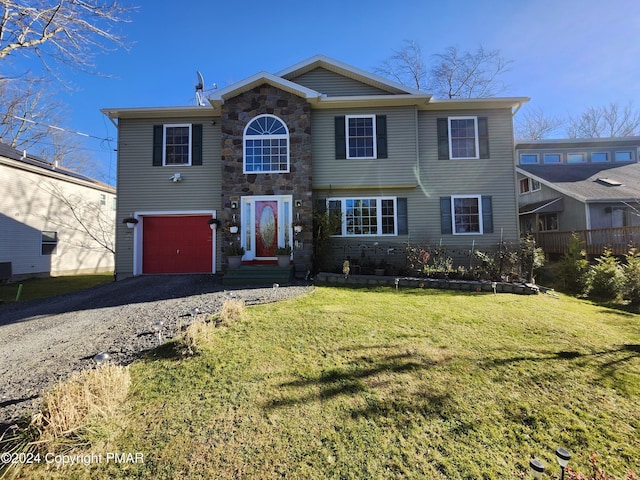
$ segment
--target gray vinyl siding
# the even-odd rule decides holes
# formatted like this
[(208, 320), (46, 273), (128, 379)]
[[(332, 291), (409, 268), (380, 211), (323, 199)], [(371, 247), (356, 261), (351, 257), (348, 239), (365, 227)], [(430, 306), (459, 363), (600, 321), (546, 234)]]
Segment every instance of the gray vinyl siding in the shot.
[[(416, 161), (416, 111), (414, 107), (399, 107), (393, 108), (342, 109), (318, 110), (312, 111), (312, 131), (313, 183), (314, 188), (338, 187), (336, 188), (387, 185), (415, 185), (416, 181), (413, 172)], [(335, 125), (334, 120), (336, 116), (353, 115), (359, 114), (387, 115), (387, 139), (388, 159), (335, 159)]]
[[(220, 210), (221, 196), (221, 167), (220, 122), (216, 120), (216, 125), (211, 125), (213, 118), (166, 118), (164, 119), (120, 119), (118, 133), (118, 194), (116, 248), (116, 270), (119, 277), (131, 276), (133, 272), (133, 236), (130, 230), (122, 223), (123, 219), (139, 211), (163, 211)], [(164, 124), (190, 124), (203, 124), (203, 137), (202, 141), (203, 161), (202, 166), (152, 166), (153, 142), (153, 126)], [(175, 173), (180, 173), (183, 179), (180, 183), (171, 182), (170, 177)], [(218, 242), (216, 256), (219, 269), (219, 244)]]
[[(519, 235), (515, 183), (512, 115), (510, 109), (495, 109), (491, 110), (445, 111), (436, 112), (419, 111), (419, 120), (419, 193), (416, 204), (412, 210), (419, 213), (418, 218), (410, 213), (409, 224), (413, 240), (433, 245), (442, 243), (452, 250), (462, 252), (469, 251), (472, 247), (489, 250), (495, 249), (501, 239), (513, 243), (518, 241)], [(470, 116), (487, 117), (488, 121), (489, 149), (490, 157), (486, 159), (472, 159), (438, 160), (437, 119), (450, 116)], [(493, 222), (493, 233), (463, 235), (441, 234), (439, 197), (448, 197), (453, 195), (480, 195), (492, 197)]]
[(330, 71), (322, 68), (317, 68), (294, 78), (290, 79), (291, 81), (329, 96), (347, 96), (370, 95), (384, 95), (389, 93), (381, 89), (362, 83), (358, 81)]

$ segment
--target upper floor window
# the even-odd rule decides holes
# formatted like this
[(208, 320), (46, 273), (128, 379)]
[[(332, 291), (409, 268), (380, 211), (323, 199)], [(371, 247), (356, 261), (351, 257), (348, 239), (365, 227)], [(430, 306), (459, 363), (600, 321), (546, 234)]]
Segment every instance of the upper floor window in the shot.
[(370, 114), (368, 115), (353, 115), (339, 116), (335, 117), (335, 151), (336, 159), (380, 159), (387, 158), (387, 119), (386, 115), (378, 115)]
[(522, 194), (537, 191), (541, 189), (541, 186), (539, 181), (527, 177), (520, 179), (520, 193)]
[(164, 138), (163, 161), (164, 165), (191, 165), (191, 124), (185, 125), (164, 125)]
[(457, 117), (437, 118), (437, 124), (438, 146), (438, 159), (482, 159), (489, 158), (488, 122), (486, 117), (464, 116)]
[(585, 162), (585, 154), (583, 153), (568, 153), (567, 156), (567, 163), (581, 163)]
[(289, 173), (289, 132), (284, 122), (273, 115), (260, 115), (252, 120), (246, 127), (244, 133), (244, 173)]
[(556, 164), (561, 163), (561, 155), (559, 154), (545, 154), (544, 157), (544, 163), (547, 164)]
[(181, 166), (202, 165), (202, 124), (165, 124), (165, 125), (153, 125), (153, 149), (152, 162), (153, 166)]
[(537, 164), (538, 162), (538, 155), (536, 154), (521, 154), (520, 157), (520, 164)]
[(592, 153), (591, 154), (591, 162), (596, 163), (608, 162), (608, 153), (606, 152), (594, 152)]
[(630, 161), (633, 159), (631, 151), (616, 151), (615, 154), (615, 161)]

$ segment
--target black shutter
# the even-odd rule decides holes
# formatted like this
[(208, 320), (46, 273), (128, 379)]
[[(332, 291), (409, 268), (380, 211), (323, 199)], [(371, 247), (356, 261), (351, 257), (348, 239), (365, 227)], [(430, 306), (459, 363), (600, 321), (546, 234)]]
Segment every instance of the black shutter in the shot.
[(449, 153), (449, 141), (448, 122), (448, 118), (437, 118), (437, 130), (438, 152), (438, 159), (442, 160), (445, 159), (445, 160), (450, 158)]
[(488, 120), (487, 117), (478, 117), (478, 124), (479, 146), (479, 157), (482, 159), (487, 159), (490, 157), (489, 150)]
[(408, 235), (408, 217), (407, 198), (397, 198), (397, 231), (398, 235)]
[(492, 196), (482, 196), (482, 209), (483, 229), (483, 233), (493, 233), (494, 229), (493, 223), (492, 206)]
[(386, 121), (387, 119), (386, 115), (376, 115), (376, 131), (377, 139), (376, 137), (377, 147), (377, 158), (382, 159), (388, 158), (387, 147), (387, 125)]
[(152, 166), (162, 166), (163, 162), (163, 125), (153, 125), (153, 141)]
[(346, 159), (346, 141), (345, 116), (336, 116), (335, 119), (335, 151), (336, 159)]
[(192, 156), (191, 154), (192, 165), (202, 165), (202, 134), (203, 130), (202, 128), (202, 124), (193, 124), (192, 127)]
[(453, 234), (452, 220), (451, 201), (451, 197), (440, 197), (440, 205), (441, 227), (441, 234)]

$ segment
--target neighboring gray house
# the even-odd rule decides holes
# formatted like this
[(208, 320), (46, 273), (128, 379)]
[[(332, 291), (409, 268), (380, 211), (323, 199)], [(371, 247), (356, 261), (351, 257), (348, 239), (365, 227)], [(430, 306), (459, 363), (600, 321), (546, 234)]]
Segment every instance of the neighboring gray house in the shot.
[(113, 187), (30, 154), (0, 143), (0, 191), (2, 195), (0, 202), (0, 281), (40, 276), (109, 272), (114, 270), (114, 248), (116, 191)]
[(599, 254), (606, 245), (613, 247), (618, 254), (626, 253), (629, 243), (637, 243), (640, 223), (640, 171), (639, 157), (640, 137), (523, 141), (516, 144), (520, 224), (521, 232), (537, 234), (541, 245), (550, 253), (560, 253), (564, 251), (571, 232), (577, 232), (586, 243), (590, 254)]
[[(312, 230), (314, 213), (327, 210), (341, 219), (341, 225), (333, 234), (326, 268), (337, 270), (346, 258), (402, 264), (406, 242), (446, 246), (452, 250), (494, 249), (501, 240), (517, 241), (519, 237), (513, 151), (513, 114), (528, 98), (503, 98), (436, 100), (432, 96), (327, 57), (318, 55), (274, 74), (262, 72), (214, 92), (206, 106), (102, 109), (118, 127), (118, 214), (116, 258), (118, 278), (148, 273), (193, 272), (218, 272), (227, 264), (226, 251), (235, 242), (245, 247), (244, 264), (275, 262), (275, 247), (288, 244), (293, 247), (292, 260), (299, 275), (312, 269), (314, 236)], [(213, 217), (221, 221), (221, 226), (213, 231), (208, 224)], [(129, 228), (122, 223), (126, 216), (138, 221)]]

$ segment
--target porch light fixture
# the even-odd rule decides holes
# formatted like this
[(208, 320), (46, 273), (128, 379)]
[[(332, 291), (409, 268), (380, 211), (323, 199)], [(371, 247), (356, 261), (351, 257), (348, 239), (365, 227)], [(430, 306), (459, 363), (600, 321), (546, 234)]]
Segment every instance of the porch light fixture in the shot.
[(231, 204), (231, 209), (237, 209), (238, 207), (238, 202), (236, 201), (232, 201)]
[(181, 173), (174, 173), (174, 175), (170, 177), (169, 176), (169, 180), (175, 183), (181, 182), (183, 179)]
[(301, 208), (302, 206), (302, 200), (296, 200), (295, 203), (296, 208)]
[(530, 461), (530, 466), (532, 473), (533, 477), (536, 479), (541, 479), (544, 472), (545, 468), (542, 462), (539, 460), (535, 458), (531, 458)]
[(139, 220), (133, 217), (128, 217), (124, 219), (123, 222), (129, 228), (134, 228), (139, 222)]
[(107, 363), (110, 359), (110, 355), (106, 352), (102, 352), (97, 354), (92, 358), (98, 367), (103, 365)]
[(219, 220), (215, 218), (212, 218), (208, 220), (208, 221), (210, 228), (215, 231), (220, 224), (220, 222)]

